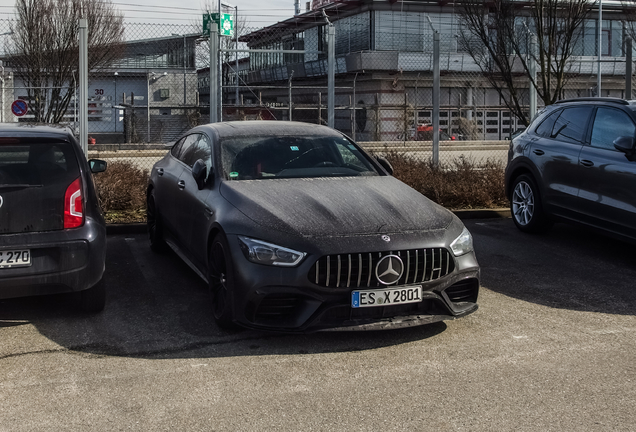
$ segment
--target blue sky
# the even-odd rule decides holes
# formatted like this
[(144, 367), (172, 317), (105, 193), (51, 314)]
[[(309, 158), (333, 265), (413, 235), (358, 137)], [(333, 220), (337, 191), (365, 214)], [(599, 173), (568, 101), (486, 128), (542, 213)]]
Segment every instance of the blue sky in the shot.
[[(172, 0), (112, 0), (124, 14), (128, 22), (170, 23), (175, 24), (187, 24), (199, 19), (205, 3), (203, 0), (184, 1)], [(226, 2), (238, 7), (239, 15), (247, 17), (247, 26), (252, 27), (261, 27), (292, 17), (294, 10), (294, 0), (223, 0)], [(0, 15), (6, 16), (11, 13), (16, 0), (0, 0)], [(304, 11), (305, 0), (301, 0), (301, 7)], [(218, 0), (212, 0), (216, 5)]]

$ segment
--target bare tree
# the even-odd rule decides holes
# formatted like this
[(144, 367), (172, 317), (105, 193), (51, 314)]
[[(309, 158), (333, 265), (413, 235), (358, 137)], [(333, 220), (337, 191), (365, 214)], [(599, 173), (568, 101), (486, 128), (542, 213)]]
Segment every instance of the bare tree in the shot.
[(108, 0), (16, 0), (16, 8), (17, 20), (11, 24), (11, 40), (7, 48), (8, 60), (13, 68), (15, 75), (21, 79), (27, 89), (29, 109), (34, 114), (36, 122), (53, 123), (61, 122), (74, 93), (75, 81), (79, 67), (79, 18), (85, 18), (88, 22), (88, 70), (98, 70), (110, 64), (120, 56), (123, 48), (123, 17)]
[[(507, 106), (521, 122), (527, 125), (529, 121), (525, 107), (527, 103), (527, 87), (522, 84), (522, 79), (536, 87), (538, 95), (546, 106), (562, 98), (564, 89), (568, 79), (573, 51), (582, 31), (583, 21), (588, 15), (596, 3), (585, 0), (532, 0), (528, 2), (520, 2), (516, 0), (495, 0), (487, 2), (483, 0), (462, 0), (459, 14), (462, 29), (458, 35), (460, 48), (469, 54), (480, 68), (491, 85), (499, 94)], [(530, 74), (530, 58), (537, 63), (537, 78), (535, 81)], [(536, 36), (536, 48), (531, 51), (531, 35)]]

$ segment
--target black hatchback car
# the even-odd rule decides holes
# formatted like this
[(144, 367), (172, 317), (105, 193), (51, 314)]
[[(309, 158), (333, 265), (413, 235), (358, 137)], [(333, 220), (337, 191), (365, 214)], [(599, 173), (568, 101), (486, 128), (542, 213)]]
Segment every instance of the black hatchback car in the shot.
[(161, 250), (167, 244), (209, 284), (213, 300), (213, 314), (221, 327), (236, 323), (251, 328), (294, 332), (333, 329), (382, 329), (417, 325), (461, 317), (475, 311), (479, 287), (479, 268), (474, 254), (471, 235), (457, 217), (393, 177), (388, 162), (371, 158), (346, 136), (327, 127), (303, 123), (266, 121), (250, 121), (211, 124), (191, 129), (152, 170), (148, 190), (148, 221), (152, 248)]
[(506, 192), (510, 202), (514, 222), (520, 230), (530, 232), (546, 231), (555, 220), (570, 221), (587, 225), (621, 237), (636, 240), (636, 102), (612, 98), (580, 98), (560, 101), (546, 108), (538, 114), (527, 129), (512, 140), (505, 177)]
[(43, 126), (17, 125), (0, 124), (0, 299), (67, 292), (78, 292), (83, 310), (94, 312), (103, 310), (105, 301), (105, 290), (103, 280), (106, 246), (105, 225), (90, 172), (100, 172), (106, 170), (106, 162), (98, 160), (87, 161), (78, 143), (69, 129)]

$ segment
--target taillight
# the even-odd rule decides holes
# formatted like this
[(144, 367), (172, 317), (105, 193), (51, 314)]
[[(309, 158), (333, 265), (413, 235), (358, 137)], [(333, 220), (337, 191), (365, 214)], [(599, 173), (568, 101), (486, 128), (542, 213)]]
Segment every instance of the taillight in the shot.
[(83, 200), (80, 177), (78, 178), (70, 184), (66, 190), (64, 201), (64, 229), (75, 228), (80, 226), (84, 223)]

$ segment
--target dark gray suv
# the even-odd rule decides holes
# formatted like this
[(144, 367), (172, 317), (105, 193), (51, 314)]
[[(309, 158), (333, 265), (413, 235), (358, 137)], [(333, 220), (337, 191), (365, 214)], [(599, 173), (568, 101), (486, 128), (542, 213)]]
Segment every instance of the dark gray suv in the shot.
[(506, 194), (510, 200), (514, 223), (521, 231), (538, 232), (547, 230), (553, 221), (560, 220), (581, 223), (617, 236), (636, 240), (636, 153), (634, 147), (636, 136), (636, 102), (612, 98), (579, 98), (559, 101), (540, 112), (525, 131), (511, 141), (505, 178)]
[(41, 126), (0, 125), (0, 299), (25, 296), (78, 291), (81, 307), (87, 311), (95, 312), (104, 309), (105, 293), (103, 280), (106, 246), (104, 222), (90, 172), (105, 171), (106, 162), (98, 160), (87, 161), (76, 140), (68, 129)]

